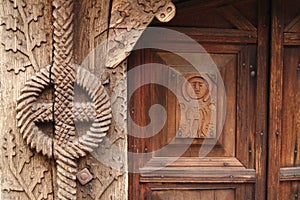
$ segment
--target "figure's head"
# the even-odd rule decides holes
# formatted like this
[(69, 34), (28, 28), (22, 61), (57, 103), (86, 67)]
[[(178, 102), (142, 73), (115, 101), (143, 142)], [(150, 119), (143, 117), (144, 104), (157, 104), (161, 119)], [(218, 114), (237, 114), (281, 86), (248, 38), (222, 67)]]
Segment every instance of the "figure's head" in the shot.
[[(209, 87), (207, 81), (200, 76), (196, 76), (189, 78), (188, 81), (189, 82), (191, 87), (188, 87), (187, 90), (187, 94), (191, 97), (189, 98), (200, 100), (206, 97), (209, 93)], [(192, 90), (193, 88), (193, 92)]]

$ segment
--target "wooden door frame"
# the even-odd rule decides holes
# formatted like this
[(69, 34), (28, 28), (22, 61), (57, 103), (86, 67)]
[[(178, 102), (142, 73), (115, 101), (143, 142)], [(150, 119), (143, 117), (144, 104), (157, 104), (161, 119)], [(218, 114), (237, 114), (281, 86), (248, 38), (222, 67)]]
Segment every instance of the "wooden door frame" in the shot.
[(267, 187), (266, 183), (267, 167), (267, 141), (268, 129), (267, 131), (268, 123), (267, 119), (268, 115), (268, 88), (267, 86), (269, 81), (268, 79), (269, 67), (269, 54), (270, 56), (269, 47), (270, 17), (270, 0), (263, 0), (258, 2), (258, 25), (257, 29), (258, 33), (257, 54), (257, 85), (265, 85), (266, 87), (258, 87), (257, 90), (256, 102), (257, 107), (256, 118), (256, 131), (258, 131), (256, 134), (256, 167), (257, 179), (255, 187), (255, 200), (266, 199), (267, 194), (266, 189), (260, 189)]

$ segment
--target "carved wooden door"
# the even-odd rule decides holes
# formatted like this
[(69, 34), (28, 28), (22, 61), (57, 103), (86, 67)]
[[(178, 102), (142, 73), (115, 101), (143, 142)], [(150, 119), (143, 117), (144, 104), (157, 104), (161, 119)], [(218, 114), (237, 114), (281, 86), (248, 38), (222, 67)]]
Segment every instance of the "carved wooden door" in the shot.
[[(145, 63), (152, 63), (153, 70), (146, 68), (138, 73), (129, 74), (128, 89), (136, 89), (133, 85), (148, 79), (172, 77), (156, 71), (154, 63), (161, 63), (168, 67), (179, 71), (182, 76), (195, 85), (194, 89), (197, 90), (197, 84), (203, 87), (197, 94), (203, 95), (206, 88), (210, 89), (210, 96), (206, 98), (208, 108), (213, 104), (216, 111), (203, 107), (195, 111), (179, 109), (178, 96), (188, 94), (180, 81), (173, 82), (181, 90), (176, 94), (165, 87), (155, 84), (145, 85), (134, 92), (129, 102), (129, 114), (132, 119), (129, 123), (129, 147), (130, 152), (153, 152), (141, 158), (129, 157), (129, 166), (138, 173), (130, 174), (130, 199), (215, 199), (219, 200), (278, 199), (290, 200), (299, 198), (299, 114), (300, 60), (299, 41), (300, 7), (299, 2), (294, 0), (256, 1), (225, 1), (190, 1), (177, 3), (177, 15), (174, 20), (165, 25), (154, 22), (152, 26), (166, 26), (190, 36), (203, 46), (217, 66), (225, 85), (227, 101), (227, 113), (224, 127), (220, 137), (216, 137), (215, 129), (218, 119), (218, 111), (225, 104), (214, 103), (213, 99), (221, 95), (213, 89), (214, 85), (211, 76), (201, 77), (184, 57), (184, 53), (202, 57), (183, 40), (178, 41), (170, 35), (164, 38), (167, 46), (174, 43), (179, 46), (181, 57), (172, 52), (167, 52), (156, 49), (137, 51), (131, 55), (129, 62), (129, 70)], [(155, 137), (145, 137), (145, 130), (140, 132), (142, 138), (136, 136), (136, 125), (146, 126), (152, 123), (150, 108), (156, 104), (164, 105), (168, 117), (165, 124)], [(191, 112), (204, 113), (197, 129), (189, 148), (180, 156), (176, 154), (190, 134), (185, 128), (193, 126), (185, 121)], [(214, 146), (206, 157), (200, 159), (198, 155), (205, 139), (210, 140)], [(209, 118), (210, 124), (206, 128), (205, 116)], [(168, 145), (167, 151), (156, 151)], [(186, 127), (179, 125), (180, 120), (185, 122)]]
[[(130, 199), (174, 199), (178, 200), (189, 199), (245, 200), (256, 199), (266, 199), (266, 183), (267, 105), (267, 84), (269, 33), (269, 5), (267, 1), (246, 0), (248, 1), (190, 1), (178, 3), (176, 17), (164, 26), (183, 33), (191, 37), (204, 47), (207, 52), (198, 52), (187, 43), (170, 35), (163, 38), (167, 46), (175, 43), (179, 47), (176, 52), (153, 49), (134, 52), (129, 59), (129, 73), (128, 84), (129, 94), (133, 94), (129, 102), (129, 114), (132, 119), (129, 124), (129, 143), (129, 151), (142, 153), (147, 152), (153, 152), (133, 161), (134, 157), (129, 157), (129, 166), (136, 170), (130, 177)], [(152, 137), (145, 136), (146, 130), (140, 132), (140, 137), (136, 136), (136, 125), (147, 126), (155, 120), (149, 111), (150, 107), (156, 104), (160, 104), (165, 107), (167, 115), (166, 123), (158, 133)], [(207, 54), (211, 57), (221, 75), (222, 80), (218, 80), (215, 73), (197, 72), (185, 58), (187, 54), (194, 59), (198, 59)], [(182, 82), (182, 77), (190, 82), (193, 88), (202, 87), (197, 93), (200, 109), (180, 109), (181, 105), (177, 99), (182, 97), (189, 96), (189, 92)], [(133, 93), (131, 89), (136, 89), (136, 85), (152, 77), (153, 80), (170, 78), (172, 83), (178, 87), (176, 92), (157, 84), (144, 85)], [(169, 75), (155, 70), (155, 63), (160, 63), (170, 68), (170, 74), (174, 68), (180, 75)], [(221, 113), (226, 105), (227, 112), (222, 133), (218, 135), (219, 124), (222, 120)], [(130, 73), (133, 68), (145, 63), (150, 63), (154, 69), (143, 68), (138, 72)], [(227, 101), (222, 100), (222, 91), (216, 83), (224, 80)], [(211, 145), (212, 148), (205, 157), (199, 159), (199, 150)], [(191, 119), (195, 113), (200, 113), (198, 128), (194, 128)], [(194, 138), (188, 148), (182, 150), (189, 138)], [(153, 22), (152, 26), (163, 26), (157, 22)], [(197, 133), (192, 136), (192, 129)], [(212, 67), (211, 63), (207, 63), (208, 67)]]

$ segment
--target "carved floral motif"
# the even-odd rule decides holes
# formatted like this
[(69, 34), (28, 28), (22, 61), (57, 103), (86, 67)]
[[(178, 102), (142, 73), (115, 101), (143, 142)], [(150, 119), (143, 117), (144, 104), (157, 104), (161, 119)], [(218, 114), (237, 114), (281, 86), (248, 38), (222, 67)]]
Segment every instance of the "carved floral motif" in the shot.
[(164, 7), (167, 1), (168, 0), (137, 0), (140, 5), (142, 5), (145, 12), (150, 12), (155, 13), (157, 12), (159, 8)]
[(113, 1), (109, 31), (108, 49), (107, 50), (109, 57), (107, 58), (105, 66), (110, 68), (114, 68), (120, 64), (130, 53), (136, 43), (142, 34), (143, 32), (154, 18), (155, 17), (162, 22), (167, 22), (171, 20), (175, 15), (176, 9), (173, 3), (169, 0), (157, 1), (159, 0), (138, 0), (134, 1), (123, 0), (119, 1)]
[[(8, 1), (4, 1), (0, 7), (3, 14), (0, 18), (0, 24), (4, 30), (4, 34), (3, 39), (1, 42), (10, 58), (13, 58), (4, 63), (8, 71), (14, 71), (15, 74), (17, 74), (21, 71), (25, 71), (26, 67), (32, 66), (35, 71), (38, 71), (39, 69), (35, 52), (35, 48), (40, 46), (46, 42), (46, 32), (44, 31), (44, 27), (43, 20), (39, 20), (44, 17), (44, 4), (38, 1), (32, 4), (28, 4), (22, 0), (10, 0)], [(31, 30), (35, 27), (39, 27), (39, 31), (35, 32)]]
[[(111, 105), (106, 91), (99, 80), (86, 70), (74, 64), (73, 45), (74, 26), (73, 21), (73, 0), (53, 0), (53, 27), (54, 31), (53, 38), (53, 65), (43, 68), (27, 81), (18, 100), (17, 113), (18, 126), (28, 146), (55, 160), (58, 199), (77, 199), (76, 173), (78, 169), (78, 159), (93, 151), (102, 141), (108, 130), (111, 123)], [(105, 28), (109, 36), (113, 36), (113, 46), (108, 46), (109, 58), (110, 62), (108, 71), (112, 70), (110, 74), (114, 74), (113, 68), (119, 65), (126, 57), (119, 56), (115, 59), (115, 54), (128, 55), (134, 45), (143, 31), (155, 16), (162, 21), (167, 21), (175, 13), (175, 9), (167, 9), (172, 5), (170, 1), (165, 0), (164, 6), (158, 1), (145, 2), (127, 1), (113, 1), (110, 26)], [(10, 42), (2, 41), (7, 52), (15, 54), (15, 56), (22, 65), (15, 64), (13, 69), (18, 73), (25, 70), (25, 66), (32, 66), (35, 71), (39, 70), (34, 52), (35, 48), (41, 46), (46, 40), (45, 32), (42, 26), (36, 33), (31, 33), (31, 26), (36, 26), (43, 17), (44, 4), (39, 3), (27, 4), (22, 0), (12, 0), (8, 2), (15, 11), (0, 23), (6, 30), (13, 33), (8, 35)], [(116, 180), (124, 175), (125, 159), (117, 155), (118, 151), (112, 149), (113, 144), (124, 143), (126, 133), (125, 129), (114, 124), (109, 142), (105, 141), (99, 150), (103, 154), (108, 153), (107, 159), (111, 159), (120, 166), (120, 170), (113, 170), (109, 167), (105, 168), (98, 163), (93, 172), (102, 189), (94, 198), (99, 200), (105, 192)], [(112, 95), (113, 106), (118, 108), (120, 112), (116, 114), (115, 120), (119, 120), (126, 125), (126, 99), (123, 99), (127, 88), (122, 88)], [(86, 91), (92, 102), (81, 103), (74, 102), (74, 83)], [(38, 99), (44, 89), (52, 84), (54, 88), (54, 103), (39, 103)], [(95, 2), (87, 15), (91, 21), (90, 27), (95, 27), (101, 13), (101, 5)], [(87, 121), (92, 123), (89, 130), (81, 136), (77, 136), (75, 128), (75, 121)], [(53, 137), (43, 131), (38, 125), (49, 121), (53, 122), (52, 116), (55, 120)], [(22, 185), (22, 189), (28, 194), (30, 199), (35, 197), (36, 193), (30, 193), (31, 186)], [(29, 178), (37, 180), (31, 182), (46, 187), (33, 173)], [(138, 31), (126, 37), (118, 34), (133, 29)], [(100, 27), (95, 33), (94, 38), (98, 35), (103, 33)], [(35, 171), (40, 175), (47, 171)], [(23, 158), (27, 164), (29, 158)], [(113, 77), (111, 85), (115, 84)], [(122, 79), (124, 85), (127, 79)], [(42, 199), (46, 194), (40, 194)], [(86, 165), (93, 165), (91, 161)], [(149, 6), (154, 6), (152, 11)], [(113, 49), (117, 50), (110, 54)]]
[[(73, 50), (74, 43), (73, 38), (74, 33), (73, 24), (73, 0), (54, 0), (52, 3), (54, 8), (53, 10), (54, 42), (53, 63), (50, 77), (50, 66), (43, 68), (30, 79), (25, 84), (17, 103), (17, 114), (18, 126), (23, 137), (26, 141), (27, 145), (46, 156), (55, 159), (56, 167), (57, 199), (77, 199), (76, 176), (78, 168), (78, 159), (85, 156), (101, 143), (108, 130), (111, 123), (111, 108), (108, 95), (101, 83), (96, 77), (88, 71), (78, 66), (74, 63)], [(54, 105), (48, 104), (39, 104), (37, 100), (45, 88), (51, 86), (53, 83), (54, 91)], [(92, 102), (82, 103), (76, 103), (74, 100), (74, 83), (86, 91)], [(89, 130), (85, 133), (81, 135), (76, 135), (75, 120), (88, 120), (93, 116)], [(44, 122), (46, 118), (54, 123), (54, 138), (39, 128), (38, 123)], [(39, 16), (38, 7), (32, 7), (31, 12)], [(90, 116), (80, 116), (84, 113)], [(55, 120), (51, 119), (52, 113)]]
[(0, 177), (4, 179), (5, 185), (2, 186), (2, 190), (9, 193), (12, 191), (25, 192), (26, 196), (31, 200), (44, 200), (48, 199), (48, 195), (51, 195), (52, 191), (52, 188), (47, 186), (44, 182), (45, 174), (49, 174), (48, 166), (41, 165), (39, 166), (35, 166), (31, 164), (36, 159), (33, 154), (26, 145), (17, 145), (15, 137), (11, 129), (8, 133), (5, 135), (4, 140), (3, 148), (5, 159), (5, 165), (3, 166), (8, 168), (12, 175), (9, 180), (6, 174)]

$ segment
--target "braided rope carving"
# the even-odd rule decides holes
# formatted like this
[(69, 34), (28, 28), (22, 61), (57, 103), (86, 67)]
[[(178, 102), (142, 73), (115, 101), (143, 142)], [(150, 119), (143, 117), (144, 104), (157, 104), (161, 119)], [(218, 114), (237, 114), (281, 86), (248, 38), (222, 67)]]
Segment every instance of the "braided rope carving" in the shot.
[[(58, 195), (58, 199), (76, 199), (76, 177), (77, 167), (76, 160), (80, 157), (84, 156), (88, 152), (92, 152), (99, 144), (108, 131), (112, 116), (110, 102), (107, 93), (99, 80), (92, 74), (88, 71), (80, 67), (78, 68), (75, 83), (86, 91), (93, 102), (82, 103), (70, 102), (75, 123), (76, 122), (93, 122), (89, 130), (84, 134), (79, 137), (74, 137), (73, 141), (59, 144), (57, 139), (50, 137), (50, 134), (43, 133), (38, 127), (37, 123), (52, 121), (52, 116), (53, 110), (52, 103), (37, 103), (36, 101), (41, 94), (50, 84), (49, 74), (50, 66), (44, 68), (34, 76), (27, 81), (17, 102), (17, 116), (18, 126), (27, 144), (33, 149), (49, 158), (55, 157), (57, 165), (57, 173)], [(53, 151), (53, 144), (54, 146), (54, 154)]]
[[(93, 102), (81, 103), (70, 102), (70, 106), (72, 110), (74, 121), (83, 121), (93, 122), (91, 127), (86, 133), (79, 137), (73, 137), (74, 139), (65, 143), (60, 143), (55, 137), (53, 138), (43, 132), (38, 128), (37, 123), (52, 121), (52, 104), (48, 103), (36, 103), (37, 99), (40, 95), (49, 85), (49, 67), (43, 69), (26, 82), (25, 86), (22, 90), (17, 105), (17, 114), (18, 126), (27, 144), (38, 152), (40, 152), (50, 158), (54, 157), (57, 164), (57, 173), (58, 195), (58, 199), (76, 199), (76, 177), (77, 167), (76, 160), (80, 157), (84, 156), (88, 152), (92, 152), (99, 144), (108, 131), (112, 116), (111, 113), (111, 105), (107, 94), (104, 88), (94, 75), (93, 75), (86, 70), (79, 67), (77, 73), (78, 77), (75, 82), (79, 86), (85, 89)], [(52, 147), (54, 144), (54, 154)], [(66, 139), (68, 135), (66, 132)]]
[(57, 176), (58, 192), (57, 194), (59, 199), (76, 199), (76, 182), (77, 163), (74, 161), (86, 153), (75, 147), (75, 130), (74, 117), (71, 106), (73, 101), (74, 93), (75, 70), (73, 65), (73, 0), (54, 0), (53, 3), (54, 9), (53, 13), (54, 23), (54, 54), (52, 70), (53, 77), (55, 102), (54, 103), (55, 131), (54, 154), (57, 165)]
[[(74, 147), (75, 137), (75, 132), (74, 117), (71, 105), (74, 95), (73, 86), (75, 78), (75, 70), (72, 65), (73, 57), (73, 10), (73, 0), (54, 0), (53, 3), (54, 9), (53, 13), (54, 23), (54, 54), (52, 70), (53, 77), (55, 102), (54, 103), (55, 132), (54, 155), (57, 166), (57, 178), (58, 190), (57, 194), (59, 199), (76, 199), (76, 182), (77, 163), (74, 161), (79, 158), (78, 151), (76, 151)], [(79, 151), (83, 157), (86, 152)]]

